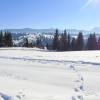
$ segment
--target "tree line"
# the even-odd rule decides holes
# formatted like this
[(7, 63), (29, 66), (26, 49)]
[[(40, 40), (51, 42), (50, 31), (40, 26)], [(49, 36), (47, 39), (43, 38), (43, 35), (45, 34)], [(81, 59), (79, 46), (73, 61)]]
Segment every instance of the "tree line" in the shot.
[(98, 40), (98, 38), (96, 38), (95, 32), (94, 34), (90, 34), (88, 38), (89, 39), (84, 39), (83, 33), (81, 32), (79, 32), (77, 37), (75, 38), (76, 37), (71, 37), (69, 33), (68, 35), (65, 29), (64, 32), (61, 34), (60, 35), (58, 29), (56, 29), (56, 32), (55, 32), (52, 44), (52, 48), (53, 50), (62, 51), (74, 51), (89, 50), (100, 50), (100, 36)]
[[(45, 47), (50, 50), (63, 51), (74, 51), (89, 50), (100, 50), (100, 36), (98, 39), (95, 34), (95, 33), (88, 35), (90, 36), (86, 39), (85, 37), (85, 40), (82, 32), (79, 32), (77, 36), (78, 37), (71, 37), (71, 35), (66, 32), (68, 31), (64, 30), (64, 32), (62, 34), (58, 32), (60, 31), (57, 29), (56, 29), (55, 33), (52, 39), (48, 41), (53, 41), (50, 44), (46, 41), (43, 45), (41, 38), (42, 37), (38, 38), (37, 39), (35, 43), (30, 42), (28, 39), (29, 38), (24, 38), (21, 47), (32, 47), (45, 48)], [(4, 32), (0, 31), (0, 47), (14, 47), (15, 45), (15, 43), (13, 41), (11, 32)]]
[(0, 33), (0, 47), (10, 47), (14, 46), (13, 43), (11, 32), (4, 32), (4, 34), (1, 30)]

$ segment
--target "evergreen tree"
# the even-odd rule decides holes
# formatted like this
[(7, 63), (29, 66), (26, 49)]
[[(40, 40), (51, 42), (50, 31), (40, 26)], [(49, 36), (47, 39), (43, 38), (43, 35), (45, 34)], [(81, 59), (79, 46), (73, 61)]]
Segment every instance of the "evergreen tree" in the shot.
[(47, 42), (46, 44), (46, 48), (49, 49), (49, 46)]
[(97, 50), (97, 39), (95, 33), (94, 33), (92, 37), (93, 39), (92, 38), (93, 44), (93, 50)]
[(76, 39), (74, 38), (72, 38), (71, 45), (71, 50), (75, 51), (76, 49)]
[(87, 50), (97, 50), (97, 46), (98, 48), (97, 43), (97, 39), (95, 35), (96, 34), (90, 34), (89, 38), (88, 36), (87, 46)]
[(58, 29), (56, 29), (56, 30), (53, 41), (53, 50), (58, 50), (59, 48), (59, 43), (58, 45), (59, 41), (59, 36), (58, 32), (59, 34)]
[(99, 36), (98, 43), (98, 50), (100, 50), (100, 38)]
[(92, 48), (92, 34), (90, 34), (87, 41), (87, 48), (86, 46), (87, 50), (92, 50), (93, 46)]
[(7, 47), (7, 32), (5, 31), (3, 38), (3, 46), (6, 47)]
[(61, 51), (64, 51), (64, 34), (62, 33), (60, 37), (59, 35), (59, 40), (58, 41), (59, 45), (58, 49)]
[(68, 50), (68, 38), (67, 33), (65, 28), (64, 33), (64, 49), (65, 51)]
[(81, 32), (79, 32), (76, 43), (76, 50), (83, 50), (84, 46), (84, 42), (83, 35)]
[(27, 38), (24, 38), (23, 43), (23, 47), (29, 47), (29, 43)]
[(62, 51), (66, 51), (68, 47), (67, 42), (68, 41), (67, 38), (67, 33), (65, 29), (63, 34), (62, 32), (59, 42), (60, 40), (59, 44), (61, 52)]
[(13, 46), (13, 42), (11, 33), (9, 32), (5, 32), (3, 39), (4, 37), (3, 42), (4, 40), (4, 46), (8, 47), (12, 47)]
[(68, 36), (68, 42), (67, 47), (68, 45), (68, 50), (72, 49), (71, 48), (71, 38), (69, 33)]
[(41, 48), (42, 48), (42, 43), (41, 38), (37, 38), (36, 43), (36, 47)]
[(4, 46), (3, 45), (3, 33), (4, 32), (0, 31), (0, 47)]

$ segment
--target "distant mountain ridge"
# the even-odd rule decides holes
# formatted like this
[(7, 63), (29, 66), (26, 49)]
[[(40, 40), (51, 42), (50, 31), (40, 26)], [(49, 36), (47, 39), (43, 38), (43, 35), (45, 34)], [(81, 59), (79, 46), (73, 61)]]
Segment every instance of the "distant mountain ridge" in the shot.
[[(2, 31), (9, 31), (13, 33), (54, 33), (56, 29), (50, 28), (52, 29), (36, 29), (28, 28), (24, 28), (22, 29), (5, 29)], [(67, 33), (74, 34), (78, 34), (78, 32), (82, 32), (89, 33), (89, 31), (84, 30), (70, 29), (66, 29)], [(60, 33), (64, 32), (62, 31), (64, 30), (59, 30)]]
[(100, 27), (96, 27), (91, 30), (93, 32), (100, 33)]
[[(9, 31), (13, 33), (54, 33), (55, 31), (55, 29), (54, 28), (46, 29), (36, 29), (28, 28), (25, 28), (21, 29), (5, 29), (2, 31)], [(100, 28), (98, 27), (96, 27), (94, 28), (89, 31), (85, 30), (71, 29), (66, 29), (67, 33), (74, 34), (79, 34), (77, 33), (82, 32), (87, 34), (94, 33), (92, 32), (100, 33)], [(60, 30), (58, 31), (61, 33), (64, 31)]]
[(56, 30), (54, 29), (36, 29), (28, 28), (25, 28), (21, 29), (5, 29), (2, 31), (9, 31), (13, 33), (52, 33)]

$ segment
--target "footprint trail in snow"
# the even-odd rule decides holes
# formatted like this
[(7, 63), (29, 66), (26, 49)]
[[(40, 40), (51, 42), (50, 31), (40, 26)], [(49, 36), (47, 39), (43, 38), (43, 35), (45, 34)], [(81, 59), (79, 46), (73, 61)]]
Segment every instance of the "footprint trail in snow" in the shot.
[(84, 100), (84, 92), (83, 94), (84, 90), (84, 80), (83, 76), (79, 73), (73, 65), (70, 65), (70, 69), (74, 71), (77, 76), (77, 78), (74, 82), (75, 85), (74, 88), (75, 95), (73, 97), (72, 95), (72, 100)]

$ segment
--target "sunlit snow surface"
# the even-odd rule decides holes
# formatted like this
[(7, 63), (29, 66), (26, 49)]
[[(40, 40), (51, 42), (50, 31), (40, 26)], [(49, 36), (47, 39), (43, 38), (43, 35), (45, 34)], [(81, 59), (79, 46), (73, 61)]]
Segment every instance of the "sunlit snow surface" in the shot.
[(44, 50), (42, 50), (35, 48), (32, 49), (28, 48), (27, 49), (23, 48), (1, 48), (0, 51), (0, 100), (100, 100), (100, 51), (86, 51), (60, 52), (56, 52)]

